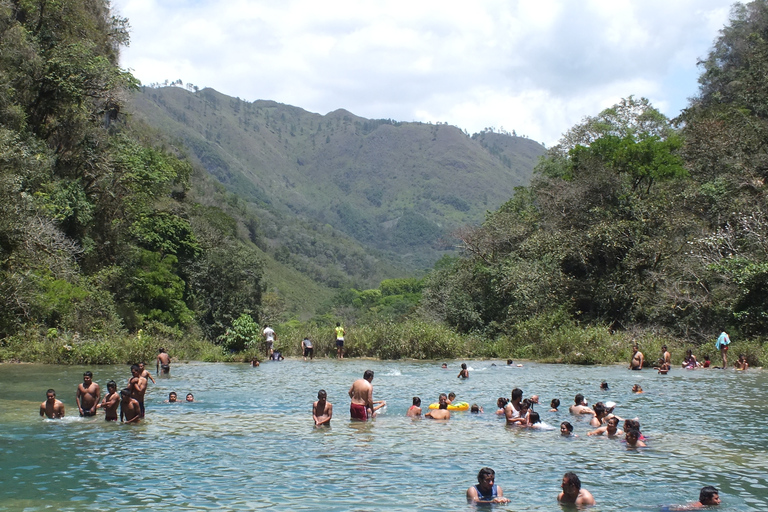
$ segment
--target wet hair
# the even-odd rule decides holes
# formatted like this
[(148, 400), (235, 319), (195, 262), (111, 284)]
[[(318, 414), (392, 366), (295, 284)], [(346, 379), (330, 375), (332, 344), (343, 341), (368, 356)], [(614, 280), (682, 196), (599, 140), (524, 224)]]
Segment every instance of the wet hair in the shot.
[(136, 371), (140, 371), (140, 367), (136, 364), (134, 364), (130, 366), (131, 372)]
[(449, 393), (447, 398), (452, 401), (456, 396), (456, 394), (452, 392), (450, 393)]
[(91, 378), (93, 377), (93, 373), (91, 371), (87, 371), (83, 373), (84, 378), (86, 376)]
[(117, 385), (115, 381), (113, 380), (111, 380), (107, 382), (107, 389), (112, 388), (116, 389), (117, 387)]
[(160, 353), (165, 353), (165, 348), (159, 348), (158, 351)]
[(553, 398), (550, 404), (551, 408), (556, 409), (560, 406), (560, 400), (556, 398), (554, 400)]
[(521, 403), (521, 409), (531, 409), (533, 404), (532, 403), (530, 399), (524, 399)]
[(625, 431), (628, 430), (635, 430), (639, 431), (640, 429), (640, 424), (638, 420), (632, 419), (626, 419), (624, 422), (624, 427)]
[(609, 423), (614, 422), (618, 428), (619, 420), (620, 419), (616, 416), (612, 416), (607, 419), (606, 418), (606, 423)]
[(442, 399), (446, 399), (447, 401), (447, 395), (444, 393), (440, 393), (438, 398), (439, 400)]
[(462, 363), (461, 366), (462, 369), (467, 369), (467, 367), (466, 363)]
[(448, 403), (445, 401), (439, 403), (439, 409), (447, 409), (448, 407)]
[(581, 486), (581, 482), (578, 476), (573, 472), (567, 472), (564, 476), (567, 480), (570, 485), (574, 487), (578, 490), (580, 490)]
[(523, 395), (523, 391), (522, 390), (518, 388), (514, 388), (511, 393), (511, 397), (512, 401), (521, 399)]
[(172, 391), (172, 392), (169, 393), (169, 399), (172, 396), (177, 396), (177, 393)]
[(325, 390), (323, 389), (322, 389), (318, 391), (318, 396), (317, 394), (318, 399), (322, 399), (323, 400), (327, 398), (327, 394)]
[(581, 404), (584, 400), (584, 396), (581, 394), (577, 394), (574, 399), (575, 404), (577, 405), (581, 405)]
[(419, 406), (421, 405), (421, 401), (420, 397), (416, 396), (417, 397), (413, 397), (412, 401), (413, 405), (418, 407)]
[(597, 416), (598, 415), (603, 415), (607, 413), (605, 405), (601, 402), (596, 402), (598, 403), (594, 404), (593, 409)]
[(47, 397), (47, 395), (52, 393), (54, 396), (54, 398), (56, 394), (54, 389), (52, 388), (51, 388), (47, 390), (46, 395)]
[(479, 406), (476, 404), (472, 404), (470, 408), (471, 413), (479, 413), (480, 411)]
[(515, 362), (511, 359), (508, 359), (507, 361), (507, 365), (510, 365), (514, 363)]
[(123, 396), (130, 396), (131, 394), (131, 393), (130, 389), (126, 388), (125, 388), (120, 391), (120, 395)]
[(492, 468), (484, 467), (480, 469), (480, 470), (477, 477), (478, 479), (478, 483), (483, 483), (485, 480), (486, 476), (490, 476), (495, 478), (495, 472)]
[(364, 372), (363, 378), (366, 380), (368, 380), (373, 379), (374, 375), (374, 371), (369, 369)]
[(504, 408), (509, 402), (509, 400), (507, 398), (503, 397), (499, 397), (497, 400), (497, 406), (500, 408)]
[(720, 495), (718, 489), (712, 486), (704, 486), (700, 491), (699, 497), (699, 501), (704, 505), (709, 505), (712, 501), (716, 495)]
[(533, 411), (531, 411), (529, 415), (529, 421), (531, 424), (535, 424), (540, 422), (540, 416), (537, 412)]
[(605, 381), (603, 381), (600, 386), (600, 389), (604, 390), (608, 390), (609, 388), (608, 383)]
[(561, 423), (561, 429), (564, 425), (568, 431), (572, 433), (574, 428), (572, 424), (570, 422), (566, 421), (565, 421)]
[(632, 428), (625, 431), (625, 435), (627, 436), (631, 436), (635, 437), (639, 439), (640, 435), (640, 431), (637, 429)]

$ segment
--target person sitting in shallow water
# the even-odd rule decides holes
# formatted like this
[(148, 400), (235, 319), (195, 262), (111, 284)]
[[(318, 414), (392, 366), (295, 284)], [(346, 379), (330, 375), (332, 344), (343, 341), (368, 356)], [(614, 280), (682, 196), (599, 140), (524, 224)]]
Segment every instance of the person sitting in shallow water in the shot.
[(735, 366), (737, 370), (747, 370), (749, 366), (747, 362), (745, 354), (740, 354)]
[(595, 500), (591, 493), (585, 489), (582, 489), (580, 480), (576, 474), (572, 472), (568, 472), (563, 477), (561, 485), (562, 491), (557, 497), (558, 503), (571, 504), (578, 506), (588, 506), (595, 505)]
[(485, 467), (480, 470), (477, 477), (479, 483), (467, 489), (466, 493), (467, 501), (478, 504), (509, 503), (510, 500), (504, 497), (502, 487), (495, 484), (495, 472), (490, 468)]

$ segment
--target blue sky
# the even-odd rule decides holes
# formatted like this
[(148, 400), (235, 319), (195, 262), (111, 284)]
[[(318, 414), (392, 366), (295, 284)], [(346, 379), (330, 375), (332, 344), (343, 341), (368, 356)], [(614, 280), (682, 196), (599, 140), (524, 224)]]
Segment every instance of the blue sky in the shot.
[(488, 127), (514, 131), (550, 146), (571, 126), (630, 95), (647, 97), (663, 112), (673, 118), (697, 92), (697, 60), (705, 57), (727, 19), (732, 2), (720, 0), (479, 0), (472, 2), (452, 0), (329, 0), (322, 2), (303, 0), (112, 0), (115, 11), (129, 19), (132, 30), (130, 46), (122, 51), (121, 66), (128, 68), (145, 84), (177, 79), (247, 100), (268, 99), (322, 114), (341, 108), (365, 118), (390, 118), (400, 121), (445, 122), (474, 133)]

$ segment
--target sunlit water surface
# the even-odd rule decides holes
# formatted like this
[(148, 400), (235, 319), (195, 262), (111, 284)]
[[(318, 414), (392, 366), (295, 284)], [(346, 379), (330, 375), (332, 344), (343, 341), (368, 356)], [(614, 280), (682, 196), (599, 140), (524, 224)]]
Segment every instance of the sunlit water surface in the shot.
[[(768, 380), (764, 371), (674, 370), (664, 377), (651, 371), (631, 372), (620, 366), (589, 367), (527, 363), (521, 368), (485, 361), (469, 361), (470, 379), (457, 380), (459, 361), (451, 361), (446, 371), (438, 363), (347, 360), (285, 361), (261, 365), (192, 363), (173, 365), (171, 376), (148, 386), (146, 421), (136, 427), (76, 416), (75, 391), (84, 370), (91, 369), (104, 391), (110, 378), (123, 387), (129, 375), (127, 366), (87, 367), (0, 364), (0, 510), (237, 510), (470, 510), (463, 495), (482, 466), (492, 467), (511, 504), (494, 507), (498, 510), (560, 510), (555, 500), (564, 471), (575, 471), (599, 503), (593, 510), (659, 510), (660, 506), (695, 501), (703, 484), (719, 487), (724, 510), (768, 510), (768, 406), (764, 394)], [(647, 449), (628, 449), (621, 441), (587, 436), (587, 420), (568, 416), (567, 408), (576, 393), (583, 393), (590, 402), (614, 400), (620, 417), (639, 417), (649, 445)], [(523, 388), (526, 397), (540, 394), (542, 420), (556, 428), (563, 419), (573, 421), (578, 438), (560, 438), (558, 430), (538, 431), (509, 428), (494, 414), (496, 397), (508, 397), (513, 386)], [(484, 414), (454, 413), (448, 422), (406, 418), (412, 395), (421, 396), (424, 408), (442, 392), (452, 391), (462, 400), (484, 406)], [(350, 423), (348, 386), (368, 368), (374, 369), (374, 398), (388, 401), (387, 409), (371, 423)], [(335, 407), (331, 429), (313, 429), (311, 404), (322, 387)], [(55, 388), (69, 415), (63, 420), (42, 420), (37, 413), (48, 387)], [(163, 404), (169, 392), (195, 393), (196, 403)], [(551, 398), (561, 399), (561, 412), (548, 413)], [(629, 389), (638, 382), (647, 392), (636, 396)], [(600, 381), (607, 380), (610, 391), (599, 391)]]

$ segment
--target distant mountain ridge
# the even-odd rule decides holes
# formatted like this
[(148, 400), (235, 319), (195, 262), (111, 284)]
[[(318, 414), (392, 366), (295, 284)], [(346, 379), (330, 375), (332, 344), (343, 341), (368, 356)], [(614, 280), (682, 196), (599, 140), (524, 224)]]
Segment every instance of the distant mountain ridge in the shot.
[[(359, 241), (363, 246), (398, 257), (411, 270), (428, 268), (447, 249), (439, 242), (458, 226), (481, 223), (487, 211), (494, 210), (512, 196), (515, 187), (529, 184), (533, 168), (546, 148), (530, 139), (486, 131), (471, 137), (452, 125), (364, 119), (342, 109), (321, 116), (296, 107), (263, 100), (248, 102), (207, 89), (194, 92), (178, 87), (144, 88), (132, 98), (134, 115), (183, 142), (193, 156), (218, 181), (247, 200), (289, 216), (293, 214), (323, 225), (327, 224)], [(280, 244), (280, 225), (267, 236)]]

